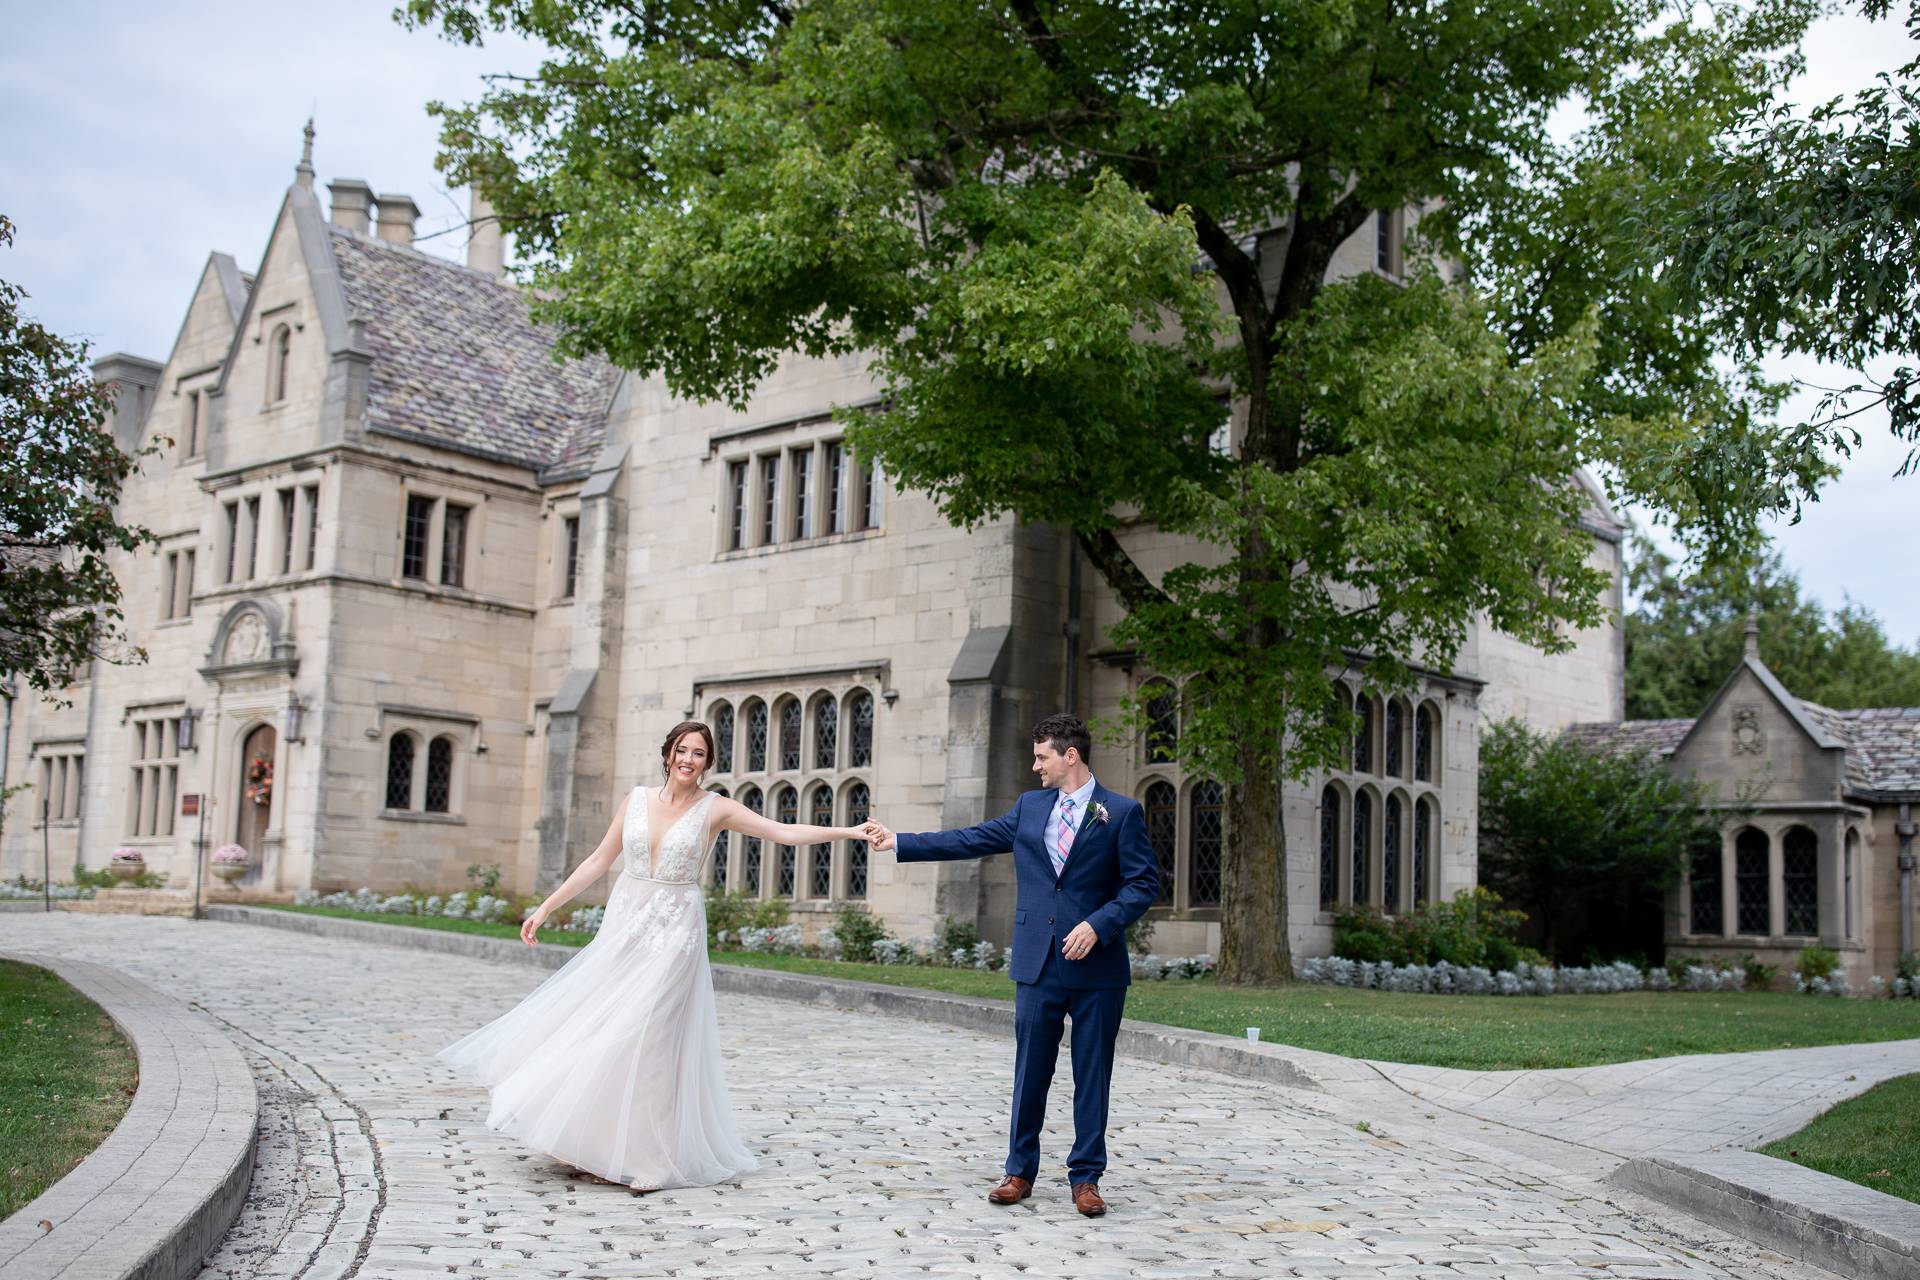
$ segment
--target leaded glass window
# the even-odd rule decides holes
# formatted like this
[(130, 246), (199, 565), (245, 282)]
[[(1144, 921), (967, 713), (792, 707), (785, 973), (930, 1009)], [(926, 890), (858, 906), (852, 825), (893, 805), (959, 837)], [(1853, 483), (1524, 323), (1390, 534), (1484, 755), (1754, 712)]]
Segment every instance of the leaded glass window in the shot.
[(781, 705), (779, 740), (780, 770), (785, 771), (797, 770), (801, 767), (802, 709), (798, 700), (790, 699)]
[(1178, 740), (1178, 692), (1170, 684), (1158, 683), (1147, 701), (1146, 763), (1172, 763), (1175, 758)]
[(766, 769), (768, 741), (768, 711), (765, 702), (755, 701), (747, 711), (747, 763), (746, 768), (748, 772), (760, 772)]
[[(790, 898), (794, 896), (797, 880), (797, 849), (791, 845), (776, 845), (776, 865), (775, 896)], [(797, 823), (798, 795), (792, 787), (784, 787), (776, 794), (775, 821), (790, 825)]]
[(1190, 796), (1190, 904), (1197, 907), (1220, 905), (1222, 890), (1223, 790), (1217, 782), (1206, 781), (1195, 785)]
[(1423, 704), (1415, 713), (1414, 730), (1414, 776), (1417, 781), (1429, 782), (1433, 780), (1433, 749), (1437, 731), (1437, 716), (1431, 707)]
[(849, 703), (849, 717), (851, 724), (849, 767), (856, 768), (870, 767), (872, 760), (872, 750), (874, 719), (874, 705), (872, 695), (863, 690), (854, 694)]
[(1341, 794), (1335, 787), (1328, 785), (1323, 790), (1321, 799), (1318, 878), (1320, 907), (1324, 910), (1331, 910), (1338, 902), (1338, 877), (1339, 831), (1341, 812)]
[(828, 771), (835, 767), (837, 752), (838, 724), (838, 704), (831, 698), (822, 698), (815, 704), (814, 731), (814, 768)]
[[(866, 842), (856, 840), (849, 843), (848, 854), (847, 894), (850, 898), (865, 899), (868, 889), (868, 859), (870, 847)], [(847, 825), (857, 827), (867, 822), (870, 806), (870, 792), (866, 783), (856, 783), (848, 792)]]
[[(716, 836), (713, 849), (711, 883), (717, 889), (724, 891), (727, 887), (730, 847), (730, 831), (721, 827)], [(713, 788), (716, 794), (724, 798), (729, 793), (723, 788)]]
[(1355, 794), (1354, 799), (1351, 841), (1351, 901), (1357, 904), (1364, 904), (1370, 901), (1369, 893), (1368, 858), (1372, 822), (1370, 793), (1362, 791)]
[(1788, 830), (1783, 837), (1782, 860), (1784, 906), (1785, 914), (1784, 933), (1797, 936), (1818, 936), (1818, 841), (1811, 829), (1796, 826)]
[(1412, 846), (1412, 897), (1416, 905), (1429, 901), (1429, 850), (1434, 828), (1434, 807), (1430, 800), (1422, 798), (1416, 802)]
[(1353, 750), (1353, 769), (1357, 772), (1371, 772), (1374, 764), (1373, 741), (1374, 718), (1372, 698), (1363, 695), (1357, 701), (1356, 710), (1358, 721)]
[(1385, 715), (1384, 771), (1388, 776), (1403, 777), (1403, 736), (1406, 726), (1405, 707), (1397, 698), (1387, 703)]
[(453, 758), (453, 744), (451, 739), (443, 736), (434, 739), (429, 746), (425, 783), (424, 806), (425, 812), (448, 813), (450, 808)]
[(1765, 833), (1753, 828), (1745, 828), (1736, 839), (1736, 894), (1737, 931), (1742, 934), (1765, 935), (1770, 932), (1769, 875), (1769, 841)]
[(731, 773), (734, 765), (734, 745), (735, 715), (733, 707), (726, 703), (720, 703), (715, 710), (714, 729), (716, 745), (716, 772)]
[(1692, 933), (1719, 936), (1724, 930), (1722, 848), (1719, 839), (1709, 837), (1701, 840), (1692, 850), (1689, 865), (1690, 908), (1689, 926)]
[[(832, 895), (831, 843), (818, 843), (811, 846), (809, 881), (809, 895), (816, 899), (829, 899)], [(832, 791), (826, 784), (819, 784), (812, 791), (809, 820), (815, 826), (831, 826), (833, 813)], [(833, 705), (829, 702), (821, 704), (827, 708)]]
[[(756, 898), (760, 896), (761, 882), (761, 842), (758, 837), (742, 836), (742, 892), (748, 896)], [(762, 812), (762, 796), (757, 788), (749, 787), (742, 791), (739, 800), (743, 807), (756, 814)], [(764, 704), (759, 708), (764, 714)]]
[(1382, 843), (1383, 863), (1382, 888), (1383, 908), (1388, 914), (1397, 910), (1400, 884), (1400, 833), (1402, 817), (1402, 802), (1398, 796), (1388, 796), (1383, 807), (1383, 839)]
[(385, 804), (387, 809), (404, 810), (410, 808), (415, 748), (414, 741), (410, 734), (402, 733), (394, 736), (390, 741), (387, 765)]
[(1161, 781), (1151, 784), (1146, 790), (1143, 804), (1145, 824), (1150, 845), (1155, 855), (1159, 877), (1158, 903), (1169, 904), (1173, 902), (1176, 868), (1177, 822), (1177, 792), (1170, 783)]

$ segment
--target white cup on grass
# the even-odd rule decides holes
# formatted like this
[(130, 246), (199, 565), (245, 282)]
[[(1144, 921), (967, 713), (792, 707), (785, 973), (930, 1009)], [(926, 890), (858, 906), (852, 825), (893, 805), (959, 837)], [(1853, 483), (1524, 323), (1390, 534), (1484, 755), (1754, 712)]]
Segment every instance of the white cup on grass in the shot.
[(1246, 1027), (1246, 1036), (1249, 1043), (1259, 1043), (1261, 1032), (1261, 1028), (1257, 1027)]

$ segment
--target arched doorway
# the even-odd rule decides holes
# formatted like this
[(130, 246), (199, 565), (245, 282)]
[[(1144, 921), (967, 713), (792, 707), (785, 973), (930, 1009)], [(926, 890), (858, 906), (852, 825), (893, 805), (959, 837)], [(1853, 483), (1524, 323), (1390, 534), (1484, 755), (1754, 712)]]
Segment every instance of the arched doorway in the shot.
[(240, 758), (239, 800), (235, 841), (249, 851), (255, 876), (261, 867), (266, 835), (270, 827), (274, 800), (278, 781), (274, 776), (277, 735), (272, 726), (262, 724), (250, 731), (243, 741)]

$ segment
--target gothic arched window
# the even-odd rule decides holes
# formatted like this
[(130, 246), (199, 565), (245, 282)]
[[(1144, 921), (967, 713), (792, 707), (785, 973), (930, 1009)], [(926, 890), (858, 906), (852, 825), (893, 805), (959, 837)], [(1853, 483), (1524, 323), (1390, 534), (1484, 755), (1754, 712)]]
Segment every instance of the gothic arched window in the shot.
[(1354, 794), (1351, 842), (1351, 901), (1358, 905), (1370, 902), (1368, 869), (1369, 865), (1369, 850), (1372, 822), (1372, 798), (1370, 792), (1358, 791)]
[(715, 772), (725, 774), (734, 771), (735, 712), (730, 704), (723, 702), (715, 706), (713, 725), (715, 740)]
[[(832, 895), (831, 843), (819, 843), (811, 846), (809, 877), (809, 896), (816, 899), (829, 899)], [(832, 792), (829, 786), (823, 783), (815, 786), (811, 794), (809, 821), (815, 826), (831, 826), (833, 814)], [(830, 708), (833, 703), (827, 702), (821, 705)]]
[(386, 774), (385, 808), (396, 810), (410, 809), (415, 751), (414, 738), (408, 733), (398, 733), (390, 740)]
[(1394, 913), (1398, 908), (1400, 881), (1400, 836), (1402, 820), (1402, 803), (1398, 795), (1386, 798), (1383, 811), (1382, 857), (1383, 861), (1382, 887), (1383, 909), (1388, 913)]
[(1145, 742), (1145, 759), (1148, 764), (1171, 763), (1175, 760), (1178, 738), (1178, 693), (1174, 686), (1164, 681), (1156, 681), (1148, 686), (1145, 707), (1147, 720)]
[(1689, 916), (1689, 932), (1719, 936), (1724, 932), (1723, 882), (1723, 847), (1718, 837), (1700, 839), (1691, 850), (1688, 873), (1690, 903)]
[(1430, 852), (1434, 835), (1434, 804), (1424, 797), (1416, 801), (1412, 848), (1412, 897), (1416, 905), (1430, 901)]
[(829, 696), (823, 696), (816, 701), (814, 709), (814, 769), (830, 770), (835, 767), (837, 755), (838, 727), (838, 704)]
[(1438, 715), (1430, 704), (1423, 703), (1416, 709), (1414, 725), (1414, 777), (1416, 781), (1429, 782), (1434, 781), (1434, 751), (1438, 738)]
[[(794, 896), (797, 880), (797, 849), (791, 845), (776, 845), (776, 871), (774, 891), (776, 896), (790, 898)], [(784, 786), (776, 792), (774, 808), (775, 821), (789, 825), (797, 823), (798, 799), (796, 791), (790, 786)]]
[(1736, 930), (1740, 934), (1765, 935), (1770, 933), (1769, 852), (1770, 844), (1767, 834), (1750, 826), (1742, 830), (1736, 838), (1735, 876)]
[(1403, 777), (1403, 737), (1406, 726), (1405, 705), (1397, 698), (1389, 700), (1385, 707), (1383, 769), (1385, 774), (1395, 777)]
[(1178, 827), (1177, 810), (1177, 793), (1173, 785), (1164, 781), (1156, 781), (1146, 788), (1143, 804), (1145, 826), (1150, 845), (1155, 855), (1160, 882), (1157, 902), (1170, 905), (1174, 899)]
[(1189, 831), (1190, 874), (1189, 879), (1189, 901), (1192, 906), (1218, 906), (1222, 900), (1223, 789), (1218, 782), (1204, 781), (1194, 786), (1190, 795)]
[[(758, 837), (742, 836), (742, 892), (750, 897), (759, 898), (761, 890), (761, 864), (762, 858), (761, 841)], [(757, 788), (749, 787), (740, 792), (739, 803), (750, 811), (757, 814), (762, 812), (762, 795)], [(760, 704), (760, 709), (764, 716), (764, 704)]]
[[(868, 863), (869, 847), (867, 842), (856, 840), (849, 843), (847, 894), (850, 898), (865, 899), (868, 889)], [(860, 826), (868, 820), (870, 807), (870, 791), (865, 782), (853, 784), (848, 793), (847, 826)]]
[(1370, 696), (1363, 694), (1358, 697), (1355, 708), (1358, 719), (1352, 754), (1352, 767), (1355, 772), (1365, 773), (1373, 771), (1375, 757), (1373, 748), (1374, 726), (1375, 719), (1373, 701)]
[(450, 811), (453, 762), (453, 740), (441, 735), (429, 744), (424, 792), (424, 811), (434, 813), (446, 813)]
[(789, 699), (781, 704), (779, 716), (779, 768), (783, 771), (793, 771), (801, 768), (802, 744), (802, 707), (796, 699)]
[(1319, 884), (1319, 902), (1322, 910), (1332, 910), (1338, 902), (1338, 879), (1339, 833), (1341, 810), (1341, 796), (1338, 789), (1329, 784), (1323, 788), (1321, 800), (1318, 876)]
[(748, 708), (746, 715), (746, 744), (747, 756), (746, 771), (751, 772), (763, 772), (766, 768), (769, 729), (766, 703), (756, 700)]
[(1784, 933), (1797, 936), (1817, 936), (1819, 931), (1818, 870), (1818, 841), (1814, 832), (1805, 826), (1794, 826), (1783, 835), (1782, 864), (1784, 911)]
[[(729, 831), (722, 827), (717, 833), (713, 846), (711, 883), (716, 889), (724, 891), (727, 886), (730, 848)], [(719, 796), (724, 798), (728, 794), (725, 788), (716, 787), (712, 790)]]
[(855, 693), (849, 701), (849, 719), (851, 724), (849, 768), (865, 768), (871, 766), (874, 723), (874, 704), (872, 695), (864, 690)]

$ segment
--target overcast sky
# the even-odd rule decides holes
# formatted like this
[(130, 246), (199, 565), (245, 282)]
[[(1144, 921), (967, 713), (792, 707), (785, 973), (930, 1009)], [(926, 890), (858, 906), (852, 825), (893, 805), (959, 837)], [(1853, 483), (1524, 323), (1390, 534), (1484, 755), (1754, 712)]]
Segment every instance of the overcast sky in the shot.
[[(334, 0), (325, 6), (215, 0), (175, 6), (103, 1), (9, 6), (0, 59), (0, 209), (16, 222), (16, 248), (0, 255), (0, 276), (29, 289), (28, 312), (63, 334), (90, 338), (98, 354), (121, 350), (164, 360), (207, 252), (223, 249), (252, 272), (264, 250), (268, 226), (300, 154), (302, 124), (314, 116), (318, 183), (342, 176), (365, 179), (379, 192), (410, 193), (421, 207), (421, 234), (452, 228), (465, 212), (465, 192), (449, 192), (432, 166), (437, 130), (423, 109), (428, 100), (466, 101), (479, 93), (484, 72), (528, 70), (536, 54), (514, 43), (470, 50), (396, 25), (388, 0)], [(1814, 596), (1833, 609), (1849, 597), (1877, 611), (1897, 642), (1920, 641), (1920, 598), (1911, 550), (1920, 478), (1892, 479), (1904, 450), (1877, 420), (1861, 419), (1865, 445), (1798, 525), (1775, 528), (1779, 547)], [(1795, 96), (1810, 102), (1850, 91), (1915, 54), (1897, 23), (1870, 24), (1850, 15), (1821, 22), (1808, 46), (1809, 66)], [(463, 241), (457, 231), (421, 244), (429, 251), (460, 258)], [(1842, 375), (1795, 369), (1817, 380)]]

